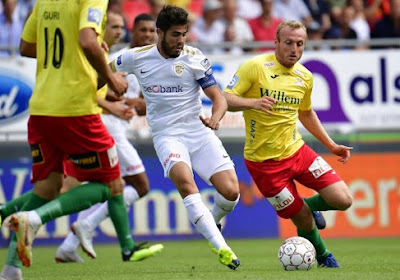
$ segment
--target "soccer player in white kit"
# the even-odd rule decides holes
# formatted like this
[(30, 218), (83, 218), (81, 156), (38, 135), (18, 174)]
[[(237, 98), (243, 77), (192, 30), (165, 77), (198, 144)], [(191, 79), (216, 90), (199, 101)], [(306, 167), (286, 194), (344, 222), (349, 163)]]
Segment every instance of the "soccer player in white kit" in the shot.
[[(164, 176), (170, 178), (182, 196), (189, 218), (196, 228), (213, 246), (213, 251), (217, 253), (221, 263), (235, 270), (241, 263), (226, 242), (217, 226), (225, 215), (233, 210), (239, 200), (239, 187), (234, 165), (219, 139), (212, 130), (218, 130), (220, 121), (227, 110), (227, 104), (212, 74), (211, 64), (201, 51), (193, 47), (185, 46), (186, 37), (188, 30), (188, 14), (184, 9), (174, 6), (168, 5), (161, 10), (156, 21), (158, 39), (157, 44), (128, 50), (111, 63), (113, 70), (135, 75), (139, 81), (147, 106), (147, 119), (157, 155), (164, 169)], [(196, 171), (199, 176), (209, 184), (214, 186), (217, 190), (211, 212), (203, 203), (198, 189), (195, 183), (192, 170)], [(211, 117), (201, 117), (201, 88), (213, 103)]]

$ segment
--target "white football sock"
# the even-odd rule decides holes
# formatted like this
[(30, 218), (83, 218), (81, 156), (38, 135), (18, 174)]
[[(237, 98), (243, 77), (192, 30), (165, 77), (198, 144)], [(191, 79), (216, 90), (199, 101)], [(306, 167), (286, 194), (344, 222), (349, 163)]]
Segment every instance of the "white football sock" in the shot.
[(81, 212), (78, 213), (77, 221), (78, 220), (84, 219), (94, 212), (100, 207), (101, 207), (102, 203), (98, 203), (91, 206), (91, 207), (81, 211)]
[(107, 202), (103, 202), (100, 207), (95, 210), (97, 211), (95, 211), (85, 218), (85, 219), (88, 223), (92, 229), (95, 229), (100, 223), (101, 222), (108, 217), (108, 204)]
[(211, 212), (214, 218), (216, 224), (219, 224), (222, 218), (224, 217), (233, 210), (239, 201), (240, 197), (240, 194), (238, 197), (235, 201), (231, 201), (224, 198), (221, 194), (217, 192), (214, 196), (214, 204), (212, 209)]
[(66, 238), (65, 238), (63, 242), (60, 246), (63, 250), (68, 251), (75, 251), (79, 247), (80, 243), (79, 239), (76, 236), (76, 235), (71, 232), (70, 232)]
[(183, 200), (183, 202), (187, 210), (189, 218), (192, 223), (201, 234), (218, 250), (222, 247), (228, 247), (222, 235), (217, 227), (213, 217), (211, 213), (204, 204), (201, 199), (201, 195), (198, 193), (186, 196)]
[(27, 215), (29, 222), (31, 225), (31, 226), (39, 228), (39, 227), (43, 224), (41, 219), (37, 212), (33, 210), (29, 211), (28, 211)]
[(124, 197), (124, 202), (127, 208), (129, 208), (134, 202), (140, 198), (140, 197), (136, 189), (133, 187), (129, 185), (127, 185), (124, 189), (123, 195)]

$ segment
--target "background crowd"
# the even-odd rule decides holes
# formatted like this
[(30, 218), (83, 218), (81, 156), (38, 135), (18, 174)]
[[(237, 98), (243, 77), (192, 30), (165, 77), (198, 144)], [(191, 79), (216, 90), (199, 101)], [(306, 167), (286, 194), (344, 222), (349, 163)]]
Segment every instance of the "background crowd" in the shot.
[[(310, 40), (316, 41), (328, 39), (352, 39), (359, 43), (350, 47), (353, 48), (369, 48), (369, 44), (364, 43), (372, 38), (400, 38), (400, 0), (109, 0), (109, 8), (114, 11), (123, 14), (125, 21), (124, 43), (129, 43), (133, 20), (139, 13), (148, 13), (155, 17), (163, 6), (167, 4), (177, 5), (186, 9), (190, 12), (191, 26), (188, 36), (188, 44), (197, 44), (203, 52), (215, 54), (224, 53), (240, 54), (245, 51), (266, 51), (271, 49), (277, 27), (281, 21), (290, 19), (303, 21), (308, 30)], [(0, 56), (8, 56), (11, 52), (8, 47), (17, 48), (24, 23), (36, 0), (1, 0), (0, 7)], [(252, 42), (270, 42), (263, 47), (252, 47)], [(334, 49), (350, 48), (344, 45)], [(236, 44), (223, 44), (228, 42)]]

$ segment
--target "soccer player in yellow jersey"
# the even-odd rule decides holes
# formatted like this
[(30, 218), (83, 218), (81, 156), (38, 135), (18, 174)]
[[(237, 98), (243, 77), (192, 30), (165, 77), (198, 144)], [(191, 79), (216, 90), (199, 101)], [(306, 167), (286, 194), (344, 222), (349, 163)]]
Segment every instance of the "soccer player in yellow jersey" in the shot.
[[(340, 157), (339, 161), (345, 163), (349, 160), (351, 147), (336, 144), (329, 136), (321, 124), (311, 105), (311, 95), (313, 84), (313, 77), (310, 71), (298, 62), (302, 55), (306, 41), (306, 29), (301, 22), (294, 21), (285, 21), (279, 25), (276, 34), (274, 54), (265, 54), (254, 57), (241, 65), (223, 93), (228, 102), (229, 110), (234, 111), (243, 110), (246, 128), (246, 141), (244, 151), (246, 165), (258, 188), (274, 208), (280, 217), (292, 220), (296, 227), (299, 235), (311, 241), (316, 248), (319, 267), (340, 267), (333, 255), (327, 250), (315, 225), (311, 211), (336, 210), (345, 210), (352, 205), (352, 197), (347, 186), (326, 161), (306, 145), (298, 131), (297, 124), (298, 119), (330, 152)], [(318, 192), (315, 196), (303, 200), (297, 191), (294, 180)]]
[[(9, 256), (2, 272), (3, 277), (17, 279), (22, 278), (21, 263), (13, 257), (14, 247), (23, 265), (29, 267), (32, 261), (31, 246), (37, 232), (41, 225), (60, 216), (80, 211), (98, 202), (108, 201), (110, 216), (115, 226), (122, 249), (123, 259), (128, 261), (135, 250), (135, 245), (130, 234), (128, 221), (122, 195), (124, 184), (120, 175), (118, 158), (113, 140), (102, 123), (98, 110), (96, 94), (97, 90), (97, 75), (108, 83), (109, 87), (118, 95), (122, 95), (127, 89), (127, 83), (119, 73), (113, 73), (106, 62), (103, 50), (100, 45), (105, 25), (105, 17), (108, 1), (87, 0), (75, 1), (60, 0), (60, 1), (38, 0), (25, 25), (20, 45), (20, 55), (37, 58), (36, 84), (30, 102), (30, 117), (28, 123), (28, 139), (32, 153), (32, 173), (33, 193), (22, 207), (23, 211), (11, 216), (10, 226), (16, 233), (10, 244)], [(74, 161), (77, 180), (90, 182), (75, 188), (63, 195), (57, 197), (63, 178), (63, 162), (66, 157)]]

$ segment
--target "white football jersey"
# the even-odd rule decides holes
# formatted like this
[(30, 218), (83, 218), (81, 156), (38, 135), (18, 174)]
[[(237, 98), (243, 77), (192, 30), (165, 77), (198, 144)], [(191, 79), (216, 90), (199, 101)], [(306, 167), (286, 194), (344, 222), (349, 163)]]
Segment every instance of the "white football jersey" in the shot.
[[(128, 83), (128, 88), (125, 94), (124, 93), (124, 97), (131, 98), (136, 98), (140, 97), (141, 91), (141, 89), (136, 77), (137, 76), (132, 75), (128, 75), (127, 74), (126, 79)], [(109, 61), (113, 61), (115, 59), (130, 48), (126, 47), (118, 51), (113, 53), (110, 53), (109, 57)]]
[(197, 80), (205, 77), (207, 70), (211, 71), (211, 64), (201, 51), (196, 48), (185, 46), (179, 57), (166, 59), (159, 52), (156, 45), (149, 45), (128, 50), (119, 56), (113, 63), (117, 71), (126, 72), (129, 74), (134, 74), (137, 78), (146, 102), (147, 110), (146, 115), (152, 136), (165, 135), (175, 135), (195, 131), (199, 129), (204, 129), (204, 126), (199, 118), (201, 111), (201, 104), (200, 95), (202, 90)]

